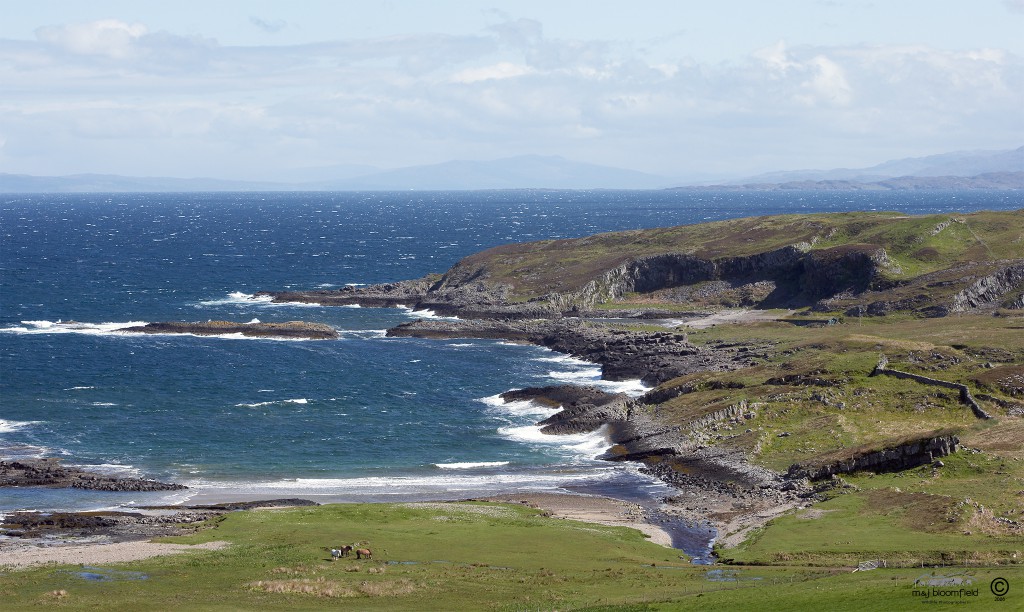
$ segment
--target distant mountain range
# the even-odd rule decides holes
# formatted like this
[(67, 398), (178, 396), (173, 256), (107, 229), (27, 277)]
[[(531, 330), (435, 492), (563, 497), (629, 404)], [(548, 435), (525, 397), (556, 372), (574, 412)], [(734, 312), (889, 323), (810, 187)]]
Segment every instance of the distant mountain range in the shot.
[(979, 189), (1013, 190), (1024, 189), (1024, 171), (983, 173), (975, 176), (903, 176), (873, 181), (845, 180), (834, 179), (820, 180), (794, 180), (778, 183), (750, 183), (689, 186), (672, 188), (678, 190), (703, 191), (711, 190), (732, 191), (776, 191), (780, 190), (829, 191), (874, 191), (897, 190), (956, 190)]
[(809, 170), (772, 172), (729, 182), (726, 184), (778, 184), (799, 181), (847, 181), (863, 183), (877, 182), (896, 177), (972, 177), (984, 174), (1024, 172), (1024, 146), (1014, 150), (992, 151), (965, 151), (888, 161), (868, 168), (856, 169)]
[(0, 193), (91, 192), (256, 191), (433, 190), (464, 190), (532, 188), (569, 189), (735, 189), (766, 190), (782, 189), (835, 190), (930, 189), (1024, 189), (1024, 146), (1015, 150), (959, 152), (889, 161), (869, 168), (773, 172), (714, 185), (690, 185), (679, 187), (680, 181), (648, 173), (574, 161), (555, 156), (527, 155), (488, 161), (457, 161), (387, 170), (365, 166), (349, 165), (289, 170), (284, 176), (288, 181), (239, 181), (208, 178), (135, 177), (99, 174), (85, 174), (49, 177), (0, 173)]

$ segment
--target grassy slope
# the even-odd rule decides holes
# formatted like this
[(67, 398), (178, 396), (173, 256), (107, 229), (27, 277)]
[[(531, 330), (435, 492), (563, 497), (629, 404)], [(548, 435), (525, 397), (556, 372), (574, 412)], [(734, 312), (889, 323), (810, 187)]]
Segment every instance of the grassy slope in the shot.
[[(883, 247), (902, 271), (892, 271), (893, 277), (906, 278), (943, 269), (959, 261), (984, 261), (1020, 257), (1024, 210), (1015, 211), (910, 217), (894, 213), (854, 213), (791, 215), (746, 218), (704, 224), (601, 234), (584, 238), (506, 245), (490, 249), (464, 259), (457, 267), (467, 275), (485, 268), (491, 281), (512, 286), (517, 299), (524, 299), (554, 292), (572, 291), (626, 261), (643, 256), (668, 253), (684, 253), (707, 259), (758, 254), (802, 242), (813, 243), (815, 250), (847, 245), (874, 245)], [(952, 218), (961, 219), (963, 223), (948, 223)]]
[[(850, 486), (835, 491), (836, 498), (813, 506), (823, 512), (779, 518), (740, 549), (723, 551), (723, 556), (740, 562), (771, 563), (849, 564), (878, 555), (900, 563), (943, 563), (945, 554), (981, 562), (1024, 562), (1024, 534), (1009, 527), (998, 518), (1024, 522), (1024, 419), (987, 398), (980, 401), (997, 418), (981, 422), (948, 390), (893, 378), (868, 376), (880, 353), (888, 355), (891, 367), (968, 385), (976, 396), (996, 398), (1023, 406), (1024, 399), (998, 383), (1021, 375), (1024, 356), (1024, 317), (963, 316), (940, 319), (869, 319), (814, 329), (781, 323), (723, 326), (689, 333), (697, 344), (770, 339), (777, 343), (777, 356), (753, 367), (730, 373), (704, 373), (670, 381), (663, 386), (695, 388), (657, 407), (662, 416), (682, 422), (713, 409), (746, 400), (756, 416), (738, 423), (723, 423), (703, 431), (708, 444), (744, 449), (754, 462), (783, 472), (793, 463), (819, 460), (847, 452), (850, 447), (880, 448), (893, 439), (949, 429), (957, 430), (966, 449), (944, 460), (939, 470), (928, 466), (897, 474), (845, 476)], [(765, 384), (771, 378), (801, 376), (805, 384)]]
[[(478, 505), (466, 512), (392, 505), (336, 505), (323, 507), (235, 513), (214, 528), (184, 541), (228, 540), (233, 544), (228, 549), (152, 559), (108, 568), (143, 572), (148, 579), (90, 582), (75, 576), (73, 567), (50, 566), (0, 575), (0, 595), (8, 611), (40, 608), (124, 610), (299, 610), (341, 606), (362, 610), (420, 610), (627, 609), (694, 609), (717, 605), (735, 609), (882, 609), (893, 602), (914, 602), (911, 591), (919, 570), (882, 570), (865, 574), (850, 574), (848, 570), (777, 567), (713, 568), (686, 565), (673, 551), (646, 542), (638, 532), (543, 517), (536, 512), (519, 506)], [(355, 540), (369, 542), (376, 552), (374, 561), (332, 561), (321, 547)], [(1024, 581), (1024, 568), (972, 569), (980, 584), (1002, 575), (1015, 587)], [(1011, 588), (1009, 607), (1024, 602), (1024, 589)]]

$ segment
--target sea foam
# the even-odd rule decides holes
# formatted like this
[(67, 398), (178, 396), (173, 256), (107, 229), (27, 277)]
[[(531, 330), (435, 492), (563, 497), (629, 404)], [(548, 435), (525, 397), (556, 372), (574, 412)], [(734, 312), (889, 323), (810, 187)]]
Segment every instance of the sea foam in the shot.
[(0, 419), (0, 433), (8, 433), (22, 430), (36, 424), (40, 423), (42, 421), (19, 421)]
[(509, 465), (510, 461), (489, 461), (487, 462), (466, 462), (440, 463), (432, 464), (442, 469), (468, 469), (494, 467), (499, 467)]

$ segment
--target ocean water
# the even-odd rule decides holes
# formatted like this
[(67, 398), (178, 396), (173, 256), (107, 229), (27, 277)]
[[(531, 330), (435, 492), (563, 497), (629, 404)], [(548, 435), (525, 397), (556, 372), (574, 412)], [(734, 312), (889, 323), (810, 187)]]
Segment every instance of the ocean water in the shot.
[[(596, 460), (608, 445), (603, 435), (544, 436), (534, 424), (554, 411), (531, 403), (504, 404), (496, 396), (510, 389), (567, 382), (592, 383), (637, 394), (644, 390), (640, 382), (602, 383), (596, 366), (539, 348), (493, 341), (386, 339), (386, 328), (434, 313), (395, 309), (277, 305), (252, 297), (259, 290), (324, 288), (407, 279), (445, 270), (462, 257), (498, 244), (760, 215), (812, 211), (887, 210), (920, 213), (1024, 208), (1020, 192), (736, 193), (517, 190), (486, 192), (115, 194), (4, 195), (0, 211), (0, 457), (53, 457), (108, 472), (177, 481), (190, 490), (144, 494), (0, 488), (0, 512), (16, 509), (87, 509), (185, 501), (208, 495), (300, 496), (347, 501), (451, 499), (514, 491), (591, 491), (638, 499), (667, 493), (662, 485), (638, 474), (635, 467)], [(343, 339), (331, 341), (286, 341), (230, 337), (138, 336), (117, 331), (137, 322), (209, 319), (323, 322), (340, 329)]]

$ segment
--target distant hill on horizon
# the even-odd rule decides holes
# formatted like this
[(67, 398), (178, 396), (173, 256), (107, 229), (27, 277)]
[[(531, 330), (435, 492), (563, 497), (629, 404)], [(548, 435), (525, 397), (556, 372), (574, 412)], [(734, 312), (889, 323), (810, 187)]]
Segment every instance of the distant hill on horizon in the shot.
[(244, 181), (213, 178), (137, 177), (108, 174), (80, 174), (64, 176), (38, 176), (0, 173), (0, 193), (200, 192), (205, 191), (366, 191), (528, 189), (670, 189), (776, 190), (997, 189), (1024, 189), (1024, 146), (1014, 150), (959, 152), (889, 161), (864, 169), (780, 171), (714, 184), (687, 184), (662, 176), (637, 171), (570, 160), (557, 156), (525, 155), (486, 161), (454, 161), (386, 170), (365, 166), (341, 165), (283, 171), (290, 181)]
[(729, 181), (723, 181), (722, 185), (733, 185), (782, 184), (799, 182), (848, 181), (852, 183), (878, 183), (900, 177), (973, 177), (990, 174), (1024, 172), (1024, 146), (1010, 150), (961, 151), (927, 156), (891, 160), (870, 167), (857, 169), (842, 168), (827, 170), (811, 170), (777, 171)]
[(709, 190), (734, 191), (777, 191), (781, 190), (806, 191), (876, 191), (899, 190), (965, 190), (978, 189), (1017, 190), (1024, 189), (1024, 170), (1015, 172), (994, 172), (981, 174), (974, 176), (903, 176), (868, 182), (853, 180), (828, 179), (824, 180), (794, 180), (778, 183), (753, 183), (708, 185), (677, 187), (672, 189), (696, 191)]
[(322, 179), (333, 167), (289, 172), (295, 178), (319, 176), (319, 180), (299, 180), (291, 182), (257, 182), (226, 180), (210, 178), (134, 177), (103, 174), (85, 174), (50, 177), (0, 173), (0, 193), (88, 192), (234, 191), (343, 191), (468, 190), (538, 188), (559, 189), (661, 189), (678, 183), (668, 178), (636, 171), (569, 160), (556, 156), (525, 155), (488, 161), (457, 161), (387, 170), (362, 167), (366, 172), (360, 175), (356, 166), (337, 166), (339, 177), (332, 179)]

